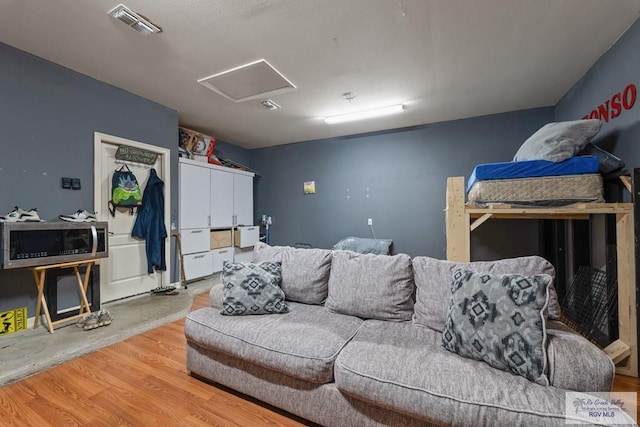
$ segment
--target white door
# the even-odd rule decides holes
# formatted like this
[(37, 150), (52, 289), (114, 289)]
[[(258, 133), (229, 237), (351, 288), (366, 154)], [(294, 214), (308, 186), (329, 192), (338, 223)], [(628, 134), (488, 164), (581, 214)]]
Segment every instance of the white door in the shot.
[(233, 226), (232, 219), (234, 212), (234, 204), (233, 191), (234, 173), (213, 169), (211, 169), (211, 201), (210, 199), (211, 225), (212, 228), (220, 228)]
[(114, 158), (117, 148), (122, 144), (160, 153), (154, 165), (146, 166), (127, 162), (127, 166), (134, 173), (142, 190), (146, 187), (151, 167), (155, 168), (158, 175), (165, 183), (165, 224), (169, 232), (168, 220), (170, 203), (169, 196), (169, 150), (103, 134), (96, 133), (95, 142), (95, 207), (99, 221), (108, 221), (109, 231), (109, 257), (100, 261), (100, 283), (101, 303), (148, 292), (161, 285), (168, 286), (170, 281), (170, 238), (166, 239), (165, 250), (167, 271), (148, 274), (144, 240), (131, 238), (131, 233), (136, 216), (130, 214), (128, 209), (117, 209), (115, 216), (111, 216), (108, 209), (111, 190), (111, 182), (114, 171), (123, 165)]
[(253, 210), (253, 177), (249, 175), (237, 174), (234, 174), (234, 207), (236, 218), (236, 225), (254, 225)]

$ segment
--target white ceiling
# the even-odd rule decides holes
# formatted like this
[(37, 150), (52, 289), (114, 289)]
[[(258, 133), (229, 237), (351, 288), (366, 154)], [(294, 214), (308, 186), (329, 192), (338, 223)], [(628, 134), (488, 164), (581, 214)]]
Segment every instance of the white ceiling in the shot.
[[(164, 29), (160, 34), (144, 37), (106, 14), (119, 2), (109, 0), (0, 0), (0, 41), (177, 110), (181, 124), (246, 148), (269, 146), (409, 126), (557, 104), (559, 100), (640, 15), (640, 0), (125, 0), (125, 4)], [(260, 104), (261, 98), (235, 103), (197, 83), (197, 79), (264, 58), (298, 88), (270, 97), (283, 108), (271, 112)], [(320, 117), (388, 105), (404, 102), (406, 109), (400, 115), (348, 124), (326, 125)], [(356, 98), (349, 104), (341, 94), (352, 91)]]

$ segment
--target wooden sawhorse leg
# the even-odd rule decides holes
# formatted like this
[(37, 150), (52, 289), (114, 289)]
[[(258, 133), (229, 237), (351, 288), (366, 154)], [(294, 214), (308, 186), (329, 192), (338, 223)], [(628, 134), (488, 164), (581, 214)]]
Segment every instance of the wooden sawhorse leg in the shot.
[[(38, 327), (41, 310), (44, 310), (45, 317), (47, 322), (47, 326), (50, 333), (54, 333), (53, 326), (59, 323), (65, 322), (79, 318), (91, 312), (90, 305), (87, 298), (87, 294), (90, 275), (92, 267), (95, 263), (95, 260), (72, 262), (42, 266), (32, 268), (34, 277), (38, 291), (36, 306), (36, 312), (34, 324), (34, 329)], [(44, 292), (46, 273), (48, 270), (54, 268), (73, 268), (76, 278), (81, 298), (79, 314), (52, 322)], [(84, 280), (82, 278), (78, 267), (83, 264), (86, 264), (86, 270)]]

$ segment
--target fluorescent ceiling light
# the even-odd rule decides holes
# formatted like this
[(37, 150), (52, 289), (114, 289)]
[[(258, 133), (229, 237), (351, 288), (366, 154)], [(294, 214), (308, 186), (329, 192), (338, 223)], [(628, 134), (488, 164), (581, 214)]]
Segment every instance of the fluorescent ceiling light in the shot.
[(107, 13), (114, 18), (119, 20), (145, 36), (148, 35), (161, 32), (161, 28), (151, 22), (141, 15), (138, 14), (122, 4), (120, 4), (109, 12)]
[(369, 110), (337, 115), (323, 118), (327, 124), (333, 124), (366, 119), (384, 116), (402, 112), (404, 108), (403, 104), (396, 105), (380, 108)]

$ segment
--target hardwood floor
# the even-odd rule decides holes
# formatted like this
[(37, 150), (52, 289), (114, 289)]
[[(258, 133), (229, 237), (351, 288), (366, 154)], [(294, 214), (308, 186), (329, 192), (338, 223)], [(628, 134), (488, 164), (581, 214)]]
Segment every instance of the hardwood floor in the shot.
[[(0, 426), (166, 426), (302, 426), (308, 424), (225, 390), (197, 380), (188, 375), (185, 366), (186, 341), (183, 333), (184, 319), (166, 325), (81, 357), (19, 382), (0, 388)], [(639, 379), (617, 376), (614, 385), (615, 391), (640, 391)], [(195, 297), (194, 309), (208, 305), (208, 292)]]
[[(210, 385), (189, 376), (186, 367), (186, 342), (183, 331), (184, 319), (163, 326), (71, 361), (19, 382), (0, 388), (0, 425), (5, 426), (195, 426), (302, 426), (306, 424), (224, 390)], [(193, 309), (208, 305), (208, 293), (196, 296)]]

